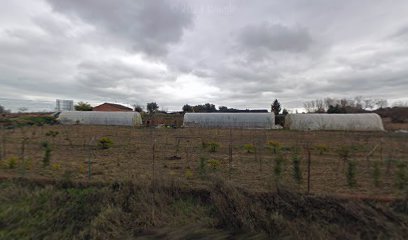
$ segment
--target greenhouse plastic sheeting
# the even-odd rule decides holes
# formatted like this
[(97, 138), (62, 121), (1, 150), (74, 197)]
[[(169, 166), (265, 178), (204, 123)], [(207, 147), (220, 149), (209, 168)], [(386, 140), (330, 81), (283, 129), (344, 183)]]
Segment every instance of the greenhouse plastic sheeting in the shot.
[(136, 112), (100, 112), (94, 111), (96, 112), (90, 111), (66, 111), (59, 114), (58, 120), (63, 124), (74, 124), (97, 125), (107, 125), (130, 126), (138, 126), (142, 125), (142, 119), (140, 113)]
[(328, 130), (361, 131), (384, 131), (383, 123), (380, 116), (376, 114), (369, 113), (365, 114), (361, 114), (290, 114), (286, 116), (285, 121), (285, 127), (292, 130)]
[(183, 126), (186, 127), (216, 128), (252, 128), (269, 129), (273, 128), (274, 124), (274, 113), (185, 113), (184, 118)]

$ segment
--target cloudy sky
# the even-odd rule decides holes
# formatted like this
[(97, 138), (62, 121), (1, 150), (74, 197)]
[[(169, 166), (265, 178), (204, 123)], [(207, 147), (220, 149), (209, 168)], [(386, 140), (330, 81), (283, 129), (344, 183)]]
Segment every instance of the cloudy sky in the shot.
[(88, 101), (95, 104), (107, 101), (128, 104), (143, 104), (154, 100), (165, 110), (179, 110), (185, 104), (201, 104), (206, 102), (240, 108), (269, 108), (273, 99), (278, 98), (284, 107), (291, 108), (302, 107), (304, 101), (327, 97), (353, 97), (358, 95), (392, 100), (408, 100), (408, 1), (399, 0), (309, 0), (265, 1), (227, 0), (200, 1), (195, 0), (14, 0), (1, 2), (0, 14), (0, 103), (10, 108), (20, 107), (28, 100), (38, 103), (53, 103), (56, 98)]

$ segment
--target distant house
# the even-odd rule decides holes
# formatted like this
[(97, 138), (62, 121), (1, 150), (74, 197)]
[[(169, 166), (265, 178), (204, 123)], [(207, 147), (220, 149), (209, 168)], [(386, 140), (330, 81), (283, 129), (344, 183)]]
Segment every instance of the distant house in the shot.
[(133, 109), (122, 105), (110, 103), (104, 103), (102, 104), (97, 106), (93, 108), (93, 111), (97, 111), (112, 112), (120, 112), (129, 111), (133, 111)]

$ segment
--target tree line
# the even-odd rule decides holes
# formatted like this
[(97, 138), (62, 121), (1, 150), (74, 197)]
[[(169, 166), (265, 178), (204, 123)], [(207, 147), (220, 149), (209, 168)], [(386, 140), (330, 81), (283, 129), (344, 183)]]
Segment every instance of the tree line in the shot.
[(361, 96), (357, 96), (352, 99), (343, 98), (339, 99), (335, 98), (330, 98), (330, 97), (322, 99), (317, 99), (305, 102), (303, 105), (307, 112), (312, 113), (351, 113), (364, 112), (367, 110), (380, 109), (388, 107), (388, 100), (380, 98), (378, 99), (365, 98)]

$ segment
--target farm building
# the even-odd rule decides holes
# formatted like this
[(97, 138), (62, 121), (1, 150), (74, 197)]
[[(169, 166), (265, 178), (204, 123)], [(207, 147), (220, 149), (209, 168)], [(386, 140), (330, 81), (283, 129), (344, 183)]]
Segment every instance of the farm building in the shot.
[(251, 128), (270, 129), (274, 127), (274, 113), (185, 113), (184, 118), (183, 126), (186, 127), (216, 128)]
[(65, 112), (61, 112), (58, 117), (58, 120), (63, 124), (74, 124), (97, 125), (107, 125), (128, 126), (138, 126), (142, 125), (142, 119), (140, 113), (136, 112), (109, 112), (87, 111), (69, 111)]
[(133, 111), (133, 109), (122, 105), (110, 103), (104, 103), (102, 104), (97, 106), (93, 108), (93, 111), (103, 111), (118, 112), (129, 111)]
[(379, 115), (371, 113), (363, 113), (361, 114), (290, 114), (286, 116), (285, 121), (285, 127), (291, 130), (337, 130), (360, 131), (384, 131), (384, 129), (381, 117)]

